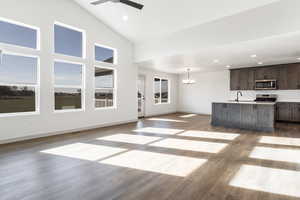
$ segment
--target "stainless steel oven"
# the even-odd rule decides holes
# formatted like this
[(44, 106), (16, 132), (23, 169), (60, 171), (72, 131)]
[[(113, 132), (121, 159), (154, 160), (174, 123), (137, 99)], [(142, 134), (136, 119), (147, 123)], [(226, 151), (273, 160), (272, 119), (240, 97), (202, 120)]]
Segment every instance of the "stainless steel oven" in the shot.
[(277, 88), (277, 80), (256, 80), (255, 83), (255, 89), (258, 90), (276, 90)]

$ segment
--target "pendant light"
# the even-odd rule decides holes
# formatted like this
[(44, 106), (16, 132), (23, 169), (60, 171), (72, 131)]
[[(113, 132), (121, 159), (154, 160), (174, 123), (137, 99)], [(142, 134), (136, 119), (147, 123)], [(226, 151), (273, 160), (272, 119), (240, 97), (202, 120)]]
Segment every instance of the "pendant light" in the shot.
[(196, 81), (191, 79), (190, 78), (190, 71), (191, 71), (188, 67), (187, 72), (187, 79), (185, 79), (182, 81), (184, 85), (185, 84), (192, 84), (196, 83)]

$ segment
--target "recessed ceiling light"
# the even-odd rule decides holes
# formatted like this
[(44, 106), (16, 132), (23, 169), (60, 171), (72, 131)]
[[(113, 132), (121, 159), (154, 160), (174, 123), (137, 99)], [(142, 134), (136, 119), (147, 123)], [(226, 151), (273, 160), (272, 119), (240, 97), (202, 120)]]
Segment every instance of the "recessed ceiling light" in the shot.
[(216, 59), (212, 62), (217, 63), (219, 63), (219, 61), (220, 60)]
[(122, 17), (123, 21), (128, 21), (128, 17), (129, 16), (125, 15)]
[(299, 58), (296, 59), (300, 60), (300, 56)]
[(258, 55), (254, 54), (250, 56), (253, 58), (256, 58), (257, 56)]
[(258, 62), (259, 65), (262, 65), (264, 63), (262, 62)]
[(226, 68), (231, 68), (231, 66), (229, 65), (227, 65)]

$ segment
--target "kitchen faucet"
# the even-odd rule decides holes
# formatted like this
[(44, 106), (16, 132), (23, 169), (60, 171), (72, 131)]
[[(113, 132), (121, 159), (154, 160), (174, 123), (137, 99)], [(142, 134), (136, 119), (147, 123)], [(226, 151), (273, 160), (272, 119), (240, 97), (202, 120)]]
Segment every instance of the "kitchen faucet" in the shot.
[(241, 91), (237, 91), (237, 95), (236, 102), (239, 102), (239, 93), (241, 97), (242, 96), (243, 96)]

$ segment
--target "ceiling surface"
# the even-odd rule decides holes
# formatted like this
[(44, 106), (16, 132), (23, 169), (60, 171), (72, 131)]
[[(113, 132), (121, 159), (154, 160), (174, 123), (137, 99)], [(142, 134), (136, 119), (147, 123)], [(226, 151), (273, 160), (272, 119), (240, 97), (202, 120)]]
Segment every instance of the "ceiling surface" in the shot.
[[(91, 0), (73, 0), (76, 2), (114, 30), (133, 42), (135, 46), (135, 61), (138, 66), (173, 73), (181, 73), (190, 68), (195, 71), (211, 71), (225, 69), (229, 66), (233, 68), (258, 66), (259, 61), (263, 65), (297, 62), (300, 55), (300, 13), (297, 8), (300, 7), (300, 0), (294, 0), (186, 0), (182, 1), (176, 0), (135, 0), (145, 5), (142, 11), (129, 7), (123, 4), (109, 2), (96, 6), (90, 4)], [(128, 20), (123, 20), (124, 16), (128, 16)], [(253, 53), (258, 57), (252, 58)]]
[[(133, 0), (145, 5), (142, 11), (130, 7), (123, 4), (110, 2), (95, 6), (90, 4), (93, 0), (74, 0), (79, 4), (115, 30), (130, 40), (136, 43), (141, 42), (158, 37), (162, 37), (178, 31), (220, 18), (238, 13), (246, 10), (278, 1), (279, 0)], [(123, 16), (128, 16), (128, 20), (126, 22), (123, 20)]]

